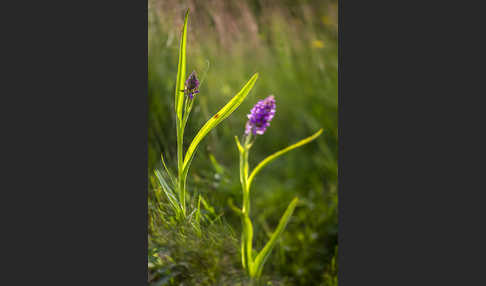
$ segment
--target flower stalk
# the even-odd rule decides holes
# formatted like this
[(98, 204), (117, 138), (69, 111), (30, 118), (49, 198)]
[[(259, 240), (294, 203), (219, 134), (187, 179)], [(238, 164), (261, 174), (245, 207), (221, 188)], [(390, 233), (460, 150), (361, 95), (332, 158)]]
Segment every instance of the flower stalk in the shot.
[(194, 98), (195, 94), (199, 93), (199, 81), (195, 71), (193, 71), (185, 82), (183, 102), (183, 106), (182, 121), (177, 117), (176, 123), (177, 125), (177, 147), (178, 169), (178, 181), (177, 188), (179, 195), (179, 200), (181, 207), (182, 214), (185, 218), (186, 214), (186, 182), (187, 176), (184, 175), (183, 170), (183, 145), (184, 131), (194, 102)]
[(276, 107), (274, 96), (270, 96), (265, 99), (258, 102), (253, 108), (248, 116), (248, 120), (245, 126), (245, 131), (242, 145), (239, 140), (235, 135), (235, 140), (239, 152), (240, 180), (243, 198), (241, 210), (234, 206), (232, 201), (229, 201), (231, 208), (241, 217), (242, 229), (240, 250), (241, 254), (242, 266), (245, 270), (250, 280), (251, 285), (259, 280), (261, 276), (264, 264), (278, 240), (281, 236), (298, 202), (297, 196), (293, 199), (282, 216), (277, 227), (262, 250), (255, 257), (253, 249), (253, 227), (250, 215), (250, 192), (251, 183), (257, 173), (266, 165), (275, 159), (291, 150), (301, 146), (310, 142), (322, 134), (322, 129), (317, 132), (313, 135), (283, 149), (269, 156), (257, 165), (257, 166), (250, 174), (249, 161), (249, 152), (255, 141), (257, 135), (263, 135), (275, 114)]
[[(161, 155), (162, 161), (165, 172), (157, 169), (154, 172), (166, 197), (178, 220), (191, 219), (195, 213), (195, 221), (198, 222), (200, 218), (199, 203), (197, 205), (195, 210), (187, 211), (186, 202), (190, 196), (186, 189), (186, 183), (189, 170), (198, 146), (208, 133), (234, 112), (250, 93), (258, 78), (258, 73), (254, 74), (234, 97), (202, 126), (193, 139), (186, 150), (184, 150), (184, 131), (189, 119), (191, 111), (199, 93), (200, 82), (194, 70), (186, 79), (186, 56), (187, 28), (189, 11), (187, 9), (184, 20), (184, 25), (181, 32), (181, 37), (179, 49), (179, 58), (175, 90), (175, 100), (177, 152), (177, 172), (171, 172)], [(199, 197), (203, 202), (203, 197)]]

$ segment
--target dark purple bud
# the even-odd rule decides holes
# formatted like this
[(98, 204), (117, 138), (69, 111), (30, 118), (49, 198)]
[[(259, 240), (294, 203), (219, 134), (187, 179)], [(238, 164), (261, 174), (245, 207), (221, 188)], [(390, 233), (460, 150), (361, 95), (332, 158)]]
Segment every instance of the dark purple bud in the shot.
[(192, 99), (195, 94), (199, 92), (198, 89), (200, 84), (198, 79), (197, 78), (196, 73), (194, 70), (187, 79), (185, 83), (186, 93), (187, 91), (188, 96)]
[(251, 110), (250, 114), (248, 114), (248, 120), (245, 127), (245, 134), (247, 135), (251, 132), (254, 134), (262, 135), (266, 130), (275, 114), (276, 110), (276, 104), (275, 99), (273, 95), (271, 95), (264, 99), (259, 101)]

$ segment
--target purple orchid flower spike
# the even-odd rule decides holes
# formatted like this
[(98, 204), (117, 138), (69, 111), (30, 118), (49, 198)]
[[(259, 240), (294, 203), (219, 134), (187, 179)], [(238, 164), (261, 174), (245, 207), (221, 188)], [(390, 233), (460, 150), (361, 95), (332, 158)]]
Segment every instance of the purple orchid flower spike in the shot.
[(186, 81), (185, 84), (185, 88), (184, 92), (188, 95), (190, 99), (193, 99), (194, 95), (200, 92), (198, 90), (200, 82), (199, 81), (197, 78), (196, 72), (194, 70), (189, 76)]
[(248, 120), (245, 127), (245, 135), (247, 135), (251, 132), (254, 134), (263, 135), (267, 128), (270, 124), (270, 122), (274, 116), (276, 111), (276, 104), (274, 96), (271, 95), (266, 98), (260, 101), (256, 104), (254, 106), (251, 110), (250, 114), (248, 114)]

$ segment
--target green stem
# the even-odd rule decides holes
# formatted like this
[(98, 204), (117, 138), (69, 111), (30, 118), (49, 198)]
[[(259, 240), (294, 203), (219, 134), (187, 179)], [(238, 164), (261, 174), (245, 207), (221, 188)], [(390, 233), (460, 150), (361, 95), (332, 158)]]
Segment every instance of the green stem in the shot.
[(249, 274), (249, 266), (247, 265), (246, 252), (247, 254), (246, 247), (246, 237), (245, 232), (246, 234), (245, 227), (245, 223), (243, 215), (242, 217), (242, 225), (241, 244), (241, 256), (243, 269), (245, 269)]
[(182, 120), (176, 119), (177, 128), (177, 147), (178, 169), (178, 184), (177, 188), (179, 196), (179, 202), (181, 206), (182, 211), (184, 218), (186, 214), (185, 203), (185, 183), (182, 174), (183, 168), (182, 170), (183, 164), (183, 140), (184, 128), (181, 121)]
[(243, 147), (240, 151), (240, 180), (242, 187), (243, 195), (243, 199), (242, 216), (241, 214), (242, 222), (241, 251), (243, 268), (246, 268), (247, 274), (251, 277), (252, 275), (253, 263), (252, 250), (253, 229), (250, 217), (250, 191), (248, 187), (248, 180), (249, 166), (248, 162), (251, 136), (251, 134), (248, 136), (246, 136)]
[(246, 236), (247, 230), (245, 220), (245, 218), (250, 209), (247, 207), (248, 195), (246, 188), (247, 184), (247, 177), (245, 174), (245, 161), (247, 150), (245, 144), (242, 151), (240, 149), (240, 181), (242, 186), (243, 198), (242, 214), (241, 216), (242, 224), (241, 247), (242, 265), (245, 270), (249, 273), (250, 265), (248, 264), (247, 253), (246, 244), (247, 246), (247, 234)]
[(184, 110), (183, 118), (182, 129), (183, 130), (185, 129), (189, 116), (190, 112), (191, 112), (194, 101), (193, 99), (187, 99), (185, 103)]
[(184, 174), (183, 167), (183, 136), (184, 132), (194, 101), (188, 98), (189, 97), (184, 97), (182, 121), (178, 120), (177, 127), (178, 135), (177, 139), (178, 151), (178, 182), (179, 196), (179, 200), (184, 218), (186, 215), (186, 186), (187, 174)]

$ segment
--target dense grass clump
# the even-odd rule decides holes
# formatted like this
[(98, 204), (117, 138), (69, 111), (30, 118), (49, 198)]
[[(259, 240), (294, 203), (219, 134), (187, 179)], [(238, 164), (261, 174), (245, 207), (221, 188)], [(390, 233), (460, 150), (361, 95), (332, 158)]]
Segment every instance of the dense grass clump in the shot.
[[(258, 101), (273, 93), (278, 100), (278, 111), (265, 135), (258, 139), (258, 148), (253, 148), (249, 163), (252, 168), (267, 156), (323, 128), (324, 132), (313, 142), (271, 163), (262, 170), (252, 184), (251, 204), (254, 233), (254, 249), (261, 250), (277, 226), (290, 201), (296, 196), (300, 199), (286, 228), (265, 265), (261, 279), (263, 285), (336, 285), (337, 225), (337, 148), (338, 138), (337, 105), (337, 25), (335, 1), (195, 1), (149, 0), (149, 61), (148, 65), (149, 141), (149, 279), (150, 285), (246, 285), (245, 272), (241, 267), (240, 246), (241, 220), (227, 204), (230, 199), (237, 207), (242, 205), (238, 158), (238, 150), (235, 146), (234, 135), (242, 135), (249, 110)], [(258, 72), (260, 76), (252, 91), (238, 109), (201, 142), (187, 178), (188, 195), (187, 200), (188, 210), (200, 205), (201, 215), (185, 221), (177, 221), (153, 174), (153, 169), (162, 168), (160, 157), (162, 152), (170, 169), (177, 170), (176, 121), (174, 113), (174, 94), (177, 69), (180, 31), (187, 7), (192, 9), (187, 40), (187, 71), (197, 70), (201, 83), (191, 115), (186, 127), (184, 145), (185, 151), (201, 126), (235, 95), (252, 74)]]
[(158, 225), (154, 231), (150, 233), (149, 246), (149, 282), (153, 285), (195, 285), (232, 285), (236, 282), (243, 281), (245, 276), (239, 266), (238, 253), (238, 242), (231, 228), (226, 223), (218, 222), (204, 228), (204, 231), (199, 231), (189, 224), (175, 224)]

